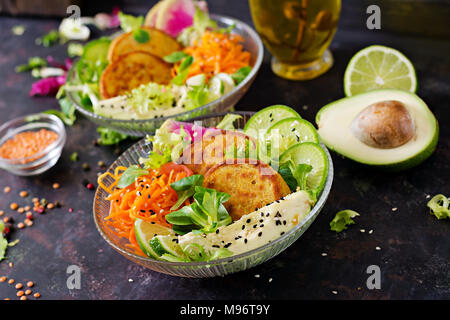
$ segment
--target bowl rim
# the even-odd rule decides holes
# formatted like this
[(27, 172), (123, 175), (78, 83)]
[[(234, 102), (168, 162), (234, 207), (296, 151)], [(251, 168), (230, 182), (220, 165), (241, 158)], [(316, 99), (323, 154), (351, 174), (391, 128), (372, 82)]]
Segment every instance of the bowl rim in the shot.
[[(43, 158), (53, 150), (65, 143), (66, 137), (66, 133), (64, 125), (61, 119), (54, 115), (42, 113), (35, 113), (13, 118), (0, 126), (0, 132), (7, 129), (11, 124), (15, 126), (12, 129), (16, 130), (34, 121), (38, 122), (41, 119), (51, 120), (56, 126), (57, 130), (58, 138), (44, 149), (31, 156), (20, 158), (8, 159), (0, 157), (0, 166), (4, 168), (9, 167), (24, 169), (39, 163)], [(14, 125), (17, 121), (25, 122), (19, 125)], [(46, 126), (38, 126), (35, 128), (46, 128)], [(4, 135), (0, 136), (0, 140), (3, 139)], [(14, 134), (14, 135), (23, 131), (21, 130)], [(5, 142), (10, 139), (9, 137)]]
[[(157, 118), (158, 121), (163, 121), (177, 117), (181, 117), (207, 109), (212, 106), (220, 103), (239, 91), (244, 87), (254, 78), (261, 67), (264, 55), (264, 47), (261, 39), (258, 33), (248, 24), (238, 19), (227, 16), (215, 14), (210, 14), (210, 17), (219, 22), (222, 22), (229, 25), (236, 23), (236, 26), (245, 30), (256, 43), (258, 48), (254, 65), (251, 71), (241, 83), (235, 87), (229, 92), (217, 99), (200, 107), (187, 111), (169, 116), (161, 117)], [(76, 109), (85, 116), (101, 121), (111, 122), (111, 124), (119, 125), (122, 124), (130, 124), (130, 123), (138, 125), (148, 123), (146, 122), (157, 120), (155, 118), (131, 120), (108, 118), (87, 110), (78, 104), (73, 97), (73, 93), (67, 91), (67, 96), (71, 102), (75, 105)], [(70, 80), (73, 76), (76, 63), (74, 62), (68, 72), (67, 78)]]
[[(96, 217), (96, 208), (97, 200), (100, 196), (99, 194), (101, 187), (98, 186), (94, 196), (93, 209), (93, 217), (97, 229), (105, 241), (121, 254), (143, 263), (149, 262), (161, 266), (184, 267), (212, 267), (216, 265), (220, 265), (254, 255), (280, 243), (294, 234), (312, 219), (315, 219), (316, 214), (322, 209), (330, 193), (334, 177), (334, 168), (332, 158), (330, 152), (324, 144), (320, 142), (320, 145), (327, 155), (328, 165), (328, 175), (323, 189), (317, 201), (308, 214), (303, 220), (291, 229), (281, 236), (274, 240), (254, 249), (232, 256), (215, 260), (196, 262), (171, 262), (158, 260), (147, 257), (141, 256), (125, 250), (112, 242), (100, 227)], [(248, 111), (236, 111), (234, 112), (227, 112), (202, 116), (191, 119), (189, 121), (196, 121), (207, 118), (220, 117), (230, 113), (242, 115), (250, 115), (256, 113)], [(144, 143), (145, 137), (131, 146), (114, 161), (105, 172), (109, 172), (116, 163), (130, 150), (135, 147)]]

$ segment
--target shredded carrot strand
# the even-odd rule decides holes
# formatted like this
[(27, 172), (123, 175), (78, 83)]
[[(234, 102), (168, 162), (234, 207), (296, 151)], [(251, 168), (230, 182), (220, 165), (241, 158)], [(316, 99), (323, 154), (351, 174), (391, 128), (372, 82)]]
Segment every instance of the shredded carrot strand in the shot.
[[(106, 223), (110, 226), (113, 233), (120, 237), (127, 238), (129, 242), (128, 246), (138, 254), (145, 256), (137, 243), (134, 231), (134, 223), (135, 219), (141, 219), (145, 221), (152, 222), (168, 227), (172, 226), (166, 221), (165, 216), (172, 212), (171, 207), (177, 202), (178, 198), (177, 194), (170, 186), (170, 184), (192, 174), (185, 166), (170, 163), (167, 167), (171, 170), (162, 174), (163, 170), (152, 170), (146, 175), (141, 176), (136, 179), (134, 183), (124, 188), (117, 188), (117, 182), (126, 168), (122, 167), (118, 167), (113, 174), (104, 174), (99, 177), (98, 182), (101, 187), (109, 193), (107, 199), (111, 204), (109, 216), (105, 217)], [(106, 176), (113, 177), (114, 181), (109, 187), (104, 185), (103, 180)], [(189, 206), (189, 200), (184, 203)]]
[[(232, 74), (239, 70), (242, 67), (249, 66), (251, 56), (249, 52), (243, 50), (243, 46), (240, 44), (243, 40), (240, 35), (232, 34), (227, 34), (209, 31), (205, 31), (201, 38), (195, 42), (193, 46), (186, 47), (183, 51), (195, 58), (189, 69), (187, 78), (204, 73), (207, 81), (215, 75), (222, 72)], [(172, 75), (174, 76), (178, 73), (179, 63), (172, 68)]]

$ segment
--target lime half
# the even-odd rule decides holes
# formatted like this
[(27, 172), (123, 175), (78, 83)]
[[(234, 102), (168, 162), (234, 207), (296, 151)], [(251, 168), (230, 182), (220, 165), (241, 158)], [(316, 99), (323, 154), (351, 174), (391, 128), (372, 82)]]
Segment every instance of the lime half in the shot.
[(318, 193), (322, 190), (327, 178), (328, 170), (328, 161), (326, 153), (318, 144), (309, 142), (295, 144), (283, 153), (280, 158), (280, 163), (283, 164), (289, 160), (293, 161), (295, 165), (304, 164), (311, 165), (312, 169), (309, 173), (306, 180), (306, 187), (310, 190), (317, 190)]
[(261, 130), (267, 130), (271, 126), (277, 122), (283, 119), (288, 118), (302, 118), (294, 109), (284, 105), (274, 105), (265, 108), (259, 111), (250, 118), (247, 122), (244, 128), (244, 133), (254, 137), (258, 137), (258, 132)]
[(159, 235), (152, 238), (149, 242), (151, 248), (155, 252), (160, 256), (167, 255), (171, 255), (180, 258), (184, 257), (184, 253), (178, 243), (178, 237), (171, 235)]
[(417, 87), (417, 80), (415, 70), (413, 65), (407, 57), (397, 50), (388, 47), (377, 45), (373, 45), (361, 50), (353, 56), (348, 65), (344, 77), (344, 88), (346, 96), (350, 96), (369, 91), (379, 89), (396, 89), (415, 92)]
[(135, 231), (136, 239), (142, 251), (150, 257), (155, 259), (159, 259), (159, 254), (152, 249), (149, 243), (149, 241), (157, 235), (175, 235), (172, 229), (162, 226), (158, 224), (153, 224), (149, 222), (140, 219), (136, 219), (135, 224)]
[(280, 153), (283, 152), (293, 145), (299, 143), (308, 142), (319, 143), (319, 139), (317, 131), (311, 123), (303, 119), (295, 118), (286, 118), (276, 123), (270, 127), (267, 131), (267, 139), (274, 142), (278, 134)]

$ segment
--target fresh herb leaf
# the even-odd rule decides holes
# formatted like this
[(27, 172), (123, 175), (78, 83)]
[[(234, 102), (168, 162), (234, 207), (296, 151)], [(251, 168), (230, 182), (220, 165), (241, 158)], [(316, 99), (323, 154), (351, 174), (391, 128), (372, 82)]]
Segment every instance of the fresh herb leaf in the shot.
[(20, 65), (15, 68), (15, 71), (18, 72), (22, 72), (29, 71), (34, 69), (43, 67), (47, 65), (47, 61), (44, 59), (40, 57), (35, 56), (28, 59), (28, 63), (26, 64)]
[(307, 188), (306, 184), (307, 180), (307, 176), (310, 171), (311, 173), (312, 168), (313, 167), (307, 164), (298, 164), (295, 168), (291, 168), (292, 173), (294, 177), (297, 181), (297, 183), (301, 190), (306, 190)]
[(45, 46), (43, 47), (48, 47), (52, 46), (57, 43), (60, 39), (60, 35), (58, 31), (56, 30), (51, 30), (50, 32), (41, 37), (36, 39), (36, 44), (41, 45)]
[(232, 30), (234, 30), (236, 27), (236, 22), (233, 22), (231, 25), (226, 28), (223, 28), (219, 29), (219, 33), (228, 34), (230, 34)]
[(120, 23), (120, 27), (126, 32), (132, 31), (141, 27), (144, 21), (144, 17), (142, 16), (135, 16), (127, 14), (122, 13), (121, 10), (118, 14), (119, 21)]
[(169, 63), (175, 63), (180, 61), (185, 58), (189, 56), (188, 54), (182, 51), (176, 51), (164, 57), (163, 56), (163, 60)]
[(117, 186), (119, 188), (124, 188), (135, 182), (136, 179), (141, 176), (149, 173), (147, 170), (143, 169), (136, 165), (131, 165), (133, 166), (128, 167), (122, 174), (118, 181)]
[(150, 36), (149, 33), (145, 30), (138, 28), (140, 29), (137, 29), (133, 30), (133, 38), (139, 43), (144, 44), (142, 43), (146, 43), (150, 40)]
[(236, 85), (240, 84), (250, 73), (252, 69), (252, 67), (248, 66), (244, 66), (246, 67), (242, 67), (237, 71), (233, 74), (231, 76), (233, 80), (234, 80)]
[(0, 261), (2, 261), (5, 257), (6, 252), (8, 245), (8, 241), (3, 237), (2, 233), (4, 229), (4, 222), (2, 221), (0, 221)]
[(446, 196), (442, 194), (439, 194), (435, 196), (427, 203), (427, 205), (430, 209), (430, 214), (431, 214), (435, 216), (439, 219), (441, 219), (450, 218), (449, 200)]
[(61, 111), (53, 109), (50, 109), (43, 112), (44, 113), (48, 114), (52, 114), (58, 117), (67, 125), (72, 126), (74, 123), (76, 119), (75, 111), (75, 107), (71, 102), (71, 101), (66, 98), (62, 98), (58, 100), (58, 101), (61, 108)]
[(340, 232), (348, 228), (347, 227), (347, 226), (355, 223), (352, 219), (353, 218), (360, 215), (358, 213), (352, 210), (343, 210), (339, 212), (338, 212), (331, 222), (330, 223), (330, 228), (331, 230), (336, 232)]
[(70, 160), (74, 162), (78, 161), (79, 157), (78, 158), (78, 154), (77, 152), (73, 152), (70, 156)]
[(189, 55), (183, 59), (178, 69), (178, 73), (177, 74), (171, 81), (172, 84), (179, 85), (183, 85), (186, 78), (189, 72), (189, 68), (192, 64), (194, 60), (194, 58), (193, 57)]
[(229, 113), (224, 117), (220, 123), (216, 125), (216, 128), (226, 130), (235, 130), (235, 128), (233, 124), (236, 120), (240, 119), (243, 117), (241, 115)]
[[(195, 186), (194, 203), (188, 206), (184, 206), (179, 210), (166, 215), (166, 220), (173, 225), (175, 233), (183, 234), (195, 230), (199, 233), (207, 233), (214, 232), (218, 227), (230, 224), (231, 222), (231, 218), (223, 205), (230, 197), (228, 194), (211, 189)], [(175, 226), (184, 226), (182, 229)]]
[(201, 186), (203, 182), (204, 177), (201, 175), (193, 175), (182, 179), (175, 182), (170, 185), (172, 189), (176, 191), (178, 198), (177, 202), (172, 206), (170, 210), (175, 210), (179, 208), (187, 199), (194, 195), (196, 186)]
[(297, 185), (297, 181), (293, 175), (289, 166), (290, 165), (284, 164), (280, 166), (278, 171), (281, 176), (289, 187), (292, 192), (293, 192), (296, 190), (298, 183)]
[(206, 104), (210, 101), (210, 93), (207, 87), (203, 84), (204, 85), (195, 86), (191, 86), (186, 95), (185, 105), (187, 110), (189, 110), (197, 108)]
[(128, 135), (123, 134), (112, 130), (105, 127), (99, 127), (98, 126), (97, 131), (100, 135), (101, 136), (97, 139), (98, 144), (106, 146), (109, 145), (114, 145), (128, 138)]

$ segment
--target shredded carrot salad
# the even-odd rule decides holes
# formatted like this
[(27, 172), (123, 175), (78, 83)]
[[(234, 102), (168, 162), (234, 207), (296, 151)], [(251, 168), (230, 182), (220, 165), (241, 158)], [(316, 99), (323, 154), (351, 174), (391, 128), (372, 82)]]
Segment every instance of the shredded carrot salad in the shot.
[[(100, 186), (111, 194), (105, 199), (111, 201), (110, 214), (105, 218), (107, 224), (112, 227), (111, 231), (118, 236), (129, 239), (130, 247), (134, 248), (136, 252), (145, 256), (136, 241), (134, 230), (134, 223), (136, 218), (162, 225), (168, 227), (172, 226), (166, 221), (165, 216), (173, 211), (169, 209), (177, 202), (178, 198), (177, 194), (170, 186), (170, 184), (193, 174), (187, 167), (173, 163), (167, 163), (160, 168), (153, 170), (149, 170), (148, 175), (143, 175), (137, 178), (133, 184), (121, 189), (115, 187), (123, 172), (127, 168), (123, 167), (116, 168), (114, 175), (107, 172), (99, 177), (98, 181)], [(108, 175), (112, 176), (114, 180), (113, 184), (108, 188), (103, 184), (102, 179)], [(186, 200), (186, 206), (190, 202)]]
[[(240, 35), (232, 34), (227, 34), (209, 31), (205, 31), (201, 38), (195, 42), (193, 46), (186, 47), (183, 51), (195, 59), (190, 67), (187, 78), (204, 73), (207, 81), (215, 75), (222, 72), (232, 74), (239, 70), (242, 67), (249, 66), (251, 56), (249, 52), (243, 50), (241, 43), (243, 39)], [(172, 72), (174, 76), (177, 74), (179, 63), (173, 67)]]

